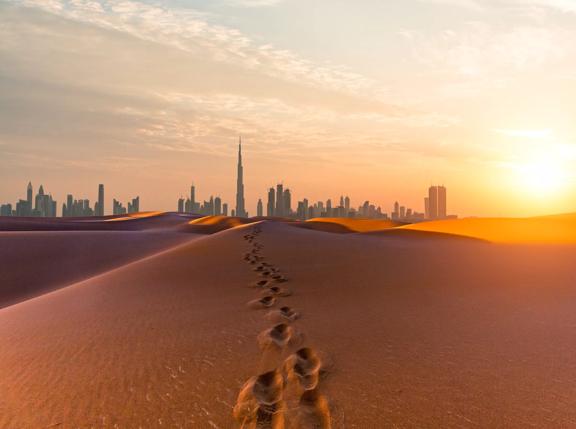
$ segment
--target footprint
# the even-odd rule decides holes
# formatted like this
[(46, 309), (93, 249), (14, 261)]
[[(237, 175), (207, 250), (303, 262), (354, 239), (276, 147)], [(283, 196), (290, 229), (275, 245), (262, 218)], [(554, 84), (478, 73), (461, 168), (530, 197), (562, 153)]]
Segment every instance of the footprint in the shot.
[(253, 386), (253, 395), (259, 405), (272, 405), (277, 403), (282, 399), (283, 387), (283, 379), (281, 375), (277, 370), (273, 370), (260, 375), (256, 379)]
[(248, 303), (248, 306), (253, 309), (263, 309), (272, 307), (275, 303), (277, 299), (273, 296), (268, 295), (256, 300), (254, 300)]
[(306, 391), (311, 390), (316, 388), (320, 379), (321, 360), (315, 352), (310, 348), (306, 347), (300, 349), (295, 353), (286, 359), (283, 369), (288, 381), (297, 381), (301, 388)]
[(300, 399), (296, 427), (303, 429), (331, 429), (331, 420), (328, 402), (324, 396), (325, 395), (320, 394), (317, 389), (309, 390), (303, 393)]
[(269, 285), (269, 280), (260, 280), (256, 282), (254, 286), (258, 288), (264, 288)]
[(264, 331), (258, 335), (258, 342), (261, 348), (265, 349), (271, 346), (276, 346), (282, 348), (286, 347), (290, 342), (293, 336), (293, 329), (288, 324), (282, 323)]
[(262, 428), (279, 429), (284, 428), (284, 421), (285, 405), (283, 399), (283, 381), (282, 377), (277, 370), (273, 370), (251, 378), (244, 385), (239, 394), (235, 405), (233, 409), (233, 416), (240, 423), (242, 428)]
[(284, 306), (277, 310), (273, 310), (269, 312), (266, 316), (268, 320), (274, 321), (287, 322), (292, 322), (296, 320), (300, 317), (299, 313), (287, 306)]
[(276, 286), (272, 286), (268, 288), (269, 293), (270, 293), (275, 296), (280, 297), (287, 297), (292, 295), (292, 292), (286, 289)]

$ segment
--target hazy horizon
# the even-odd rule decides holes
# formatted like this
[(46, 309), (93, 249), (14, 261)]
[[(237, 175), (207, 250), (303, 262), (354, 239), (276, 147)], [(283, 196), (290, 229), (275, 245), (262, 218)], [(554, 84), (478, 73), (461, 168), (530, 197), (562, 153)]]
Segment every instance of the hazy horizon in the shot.
[(367, 200), (389, 212), (395, 200), (420, 212), (428, 185), (443, 184), (448, 188), (448, 212), (464, 216), (525, 216), (576, 211), (576, 128), (570, 114), (575, 100), (576, 3), (565, 0), (424, 0), (352, 2), (328, 0), (215, 0), (117, 1), (107, 0), (0, 0), (0, 167), (3, 172), (0, 201), (13, 203), (24, 196), (28, 182), (53, 194), (60, 207), (68, 193), (95, 201), (99, 182), (106, 185), (107, 212), (113, 197), (124, 202), (139, 194), (143, 209), (175, 211), (177, 199), (195, 183), (198, 201), (218, 195), (234, 209), (237, 138), (242, 134), (246, 207), (253, 216), (258, 198), (265, 202), (267, 189), (280, 181), (292, 190), (294, 201), (306, 197), (312, 202), (349, 194), (355, 207)]

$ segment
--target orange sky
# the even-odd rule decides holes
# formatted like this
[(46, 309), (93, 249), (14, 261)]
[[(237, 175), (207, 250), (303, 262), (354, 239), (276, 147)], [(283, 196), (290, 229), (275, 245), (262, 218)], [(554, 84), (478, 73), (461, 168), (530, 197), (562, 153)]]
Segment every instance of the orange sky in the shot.
[(274, 0), (168, 0), (161, 2), (126, 0), (11, 0), (0, 3), (0, 154), (0, 201), (13, 203), (24, 196), (28, 179), (44, 186), (61, 203), (67, 193), (95, 201), (98, 183), (106, 184), (107, 198), (126, 200), (140, 194), (142, 210), (176, 210), (176, 200), (195, 182), (199, 200), (217, 194), (230, 203), (234, 202), (237, 135), (243, 135), (247, 208), (253, 215), (258, 196), (264, 198), (268, 187), (281, 180), (292, 189), (295, 199), (324, 200), (350, 194), (354, 207), (368, 199), (389, 212), (395, 200), (422, 212), (424, 195), (429, 184), (447, 185), (449, 212), (464, 215), (518, 216), (576, 211), (574, 110), (576, 97), (576, 5), (564, 0), (408, 0), (404, 1)]

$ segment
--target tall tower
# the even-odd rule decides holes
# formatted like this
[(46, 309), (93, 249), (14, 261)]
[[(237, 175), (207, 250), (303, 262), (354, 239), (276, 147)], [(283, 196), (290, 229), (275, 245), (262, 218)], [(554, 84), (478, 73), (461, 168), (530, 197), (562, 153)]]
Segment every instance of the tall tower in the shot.
[(271, 217), (275, 215), (275, 190), (274, 188), (270, 188), (268, 192), (267, 213), (267, 217)]
[(447, 217), (447, 212), (446, 192), (446, 188), (444, 186), (439, 186), (437, 187), (438, 191), (438, 217), (442, 219)]
[(430, 186), (429, 189), (428, 202), (430, 219), (436, 219), (439, 217), (438, 208), (438, 187), (436, 186)]
[(193, 213), (196, 211), (195, 189), (195, 187), (193, 184), (190, 189), (190, 212)]
[(276, 190), (276, 201), (275, 216), (281, 217), (284, 216), (284, 197), (283, 184), (278, 184)]
[(95, 216), (104, 216), (105, 212), (104, 207), (104, 186), (103, 184), (99, 184), (98, 193), (98, 206), (97, 204), (98, 210)]
[(244, 190), (243, 177), (242, 155), (241, 148), (241, 136), (239, 139), (238, 157), (237, 176), (237, 184), (236, 205), (236, 209), (235, 214), (239, 217), (247, 217), (247, 214), (245, 210)]
[(27, 189), (27, 200), (29, 204), (30, 208), (32, 208), (33, 196), (33, 188), (31, 182), (29, 182)]

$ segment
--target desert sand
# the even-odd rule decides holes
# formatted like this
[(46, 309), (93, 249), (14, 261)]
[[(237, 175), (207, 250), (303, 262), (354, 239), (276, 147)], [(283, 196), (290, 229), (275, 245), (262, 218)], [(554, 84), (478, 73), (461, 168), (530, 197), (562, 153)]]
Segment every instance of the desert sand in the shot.
[[(142, 222), (135, 234), (173, 234), (184, 237), (158, 247), (158, 252), (96, 273), (90, 278), (0, 309), (0, 427), (19, 428), (63, 427), (128, 428), (149, 427), (223, 428), (250, 427), (256, 417), (262, 424), (285, 423), (286, 427), (378, 428), (547, 427), (576, 427), (576, 364), (572, 347), (576, 334), (575, 246), (568, 242), (492, 242), (487, 234), (452, 235), (460, 231), (433, 225), (432, 232), (407, 230), (403, 226), (376, 232), (348, 221), (345, 233), (326, 232), (326, 225), (279, 222), (268, 220), (246, 223), (224, 218), (206, 218), (194, 221), (168, 214), (116, 223)], [(52, 257), (43, 264), (64, 267), (71, 253), (31, 255), (16, 246), (21, 262), (2, 265), (2, 273)], [(576, 226), (560, 218), (565, 228)]]

